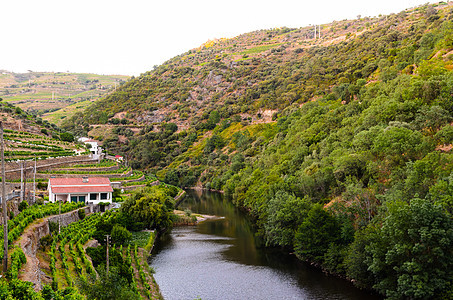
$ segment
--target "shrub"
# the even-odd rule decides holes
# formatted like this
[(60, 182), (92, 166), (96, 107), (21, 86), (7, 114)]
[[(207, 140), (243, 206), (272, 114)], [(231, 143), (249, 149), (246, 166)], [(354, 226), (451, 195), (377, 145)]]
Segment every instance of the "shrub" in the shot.
[(60, 137), (62, 141), (72, 142), (74, 141), (74, 137), (71, 133), (67, 132), (63, 133), (62, 134), (61, 132)]
[(40, 239), (40, 245), (43, 250), (44, 250), (49, 246), (51, 245), (53, 241), (53, 237), (50, 234), (45, 236)]
[(78, 210), (78, 216), (80, 220), (83, 220), (85, 217), (86, 216), (85, 209), (82, 208)]
[(50, 234), (54, 235), (52, 234), (55, 232), (59, 233), (58, 232), (58, 230), (59, 226), (57, 222), (49, 222), (49, 230)]
[(38, 182), (37, 184), (37, 188), (41, 190), (47, 189), (47, 182)]
[(23, 201), (19, 204), (18, 209), (20, 212), (21, 212), (27, 208), (28, 207), (28, 203), (25, 201)]
[(132, 236), (132, 235), (127, 229), (120, 225), (116, 224), (113, 227), (111, 234), (113, 242), (116, 244), (118, 244), (122, 245), (126, 244), (131, 240)]

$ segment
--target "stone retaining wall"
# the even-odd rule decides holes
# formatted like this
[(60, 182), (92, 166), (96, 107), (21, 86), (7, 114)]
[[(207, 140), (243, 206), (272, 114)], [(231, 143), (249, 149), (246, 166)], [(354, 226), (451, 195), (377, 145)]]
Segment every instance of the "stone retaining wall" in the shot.
[[(49, 170), (57, 166), (61, 166), (70, 165), (77, 163), (85, 163), (96, 162), (97, 160), (92, 158), (88, 155), (81, 155), (83, 156), (78, 156), (55, 158), (51, 158), (44, 160), (36, 160), (37, 169), (42, 171)], [(6, 170), (7, 180), (20, 179), (21, 175), (21, 167), (19, 162), (8, 162), (6, 165)], [(34, 165), (34, 161), (27, 161), (24, 169), (26, 173), (30, 174), (33, 170)], [(28, 178), (31, 175), (27, 175)]]
[(66, 171), (70, 172), (75, 171), (85, 172), (98, 171), (102, 171), (106, 172), (111, 171), (115, 171), (119, 169), (119, 167), (117, 164), (116, 166), (106, 167), (87, 168), (59, 168), (54, 170), (62, 171)]
[(90, 177), (95, 177), (116, 178), (126, 178), (132, 175), (133, 171), (130, 171), (124, 174), (59, 174), (45, 173), (47, 174), (38, 173), (36, 174), (36, 178), (49, 179), (50, 177), (61, 178), (74, 178), (87, 177), (92, 178)]

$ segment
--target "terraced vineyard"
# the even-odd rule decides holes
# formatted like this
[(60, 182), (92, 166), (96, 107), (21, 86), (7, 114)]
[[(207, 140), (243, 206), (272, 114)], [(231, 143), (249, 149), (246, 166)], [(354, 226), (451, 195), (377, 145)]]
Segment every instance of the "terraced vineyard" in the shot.
[[(50, 203), (46, 205), (35, 205), (25, 209), (20, 213), (16, 216), (8, 221), (8, 244), (11, 245), (19, 238), (24, 231), (26, 227), (34, 221), (41, 218), (48, 216), (55, 215), (59, 213), (59, 204), (55, 203)], [(65, 213), (76, 209), (81, 207), (84, 203), (66, 203), (61, 206), (61, 213)], [(0, 259), (3, 259), (5, 249), (1, 248), (0, 253)], [(3, 225), (0, 226), (1, 230), (0, 237), (3, 241)]]
[[(115, 217), (116, 212), (111, 211), (104, 213), (93, 213), (62, 228), (60, 233), (54, 232), (51, 243), (50, 248), (44, 247), (36, 254), (40, 261), (38, 267), (50, 277), (49, 286), (44, 285), (43, 291), (65, 291), (69, 289), (78, 297), (69, 299), (84, 299), (85, 287), (98, 280), (100, 276), (104, 276), (105, 266), (99, 266), (95, 268), (89, 254), (87, 254), (88, 241), (93, 240), (97, 227), (98, 222), (107, 222)], [(153, 271), (147, 264), (147, 255), (154, 241), (154, 233), (142, 232), (141, 236), (148, 237), (147, 246), (140, 248), (134, 240), (126, 246), (113, 244), (110, 249), (112, 265), (116, 263), (118, 257), (122, 258), (123, 265), (127, 267), (130, 278), (129, 288), (134, 294), (136, 299), (163, 299), (152, 275)], [(28, 208), (9, 222), (10, 228), (10, 243), (11, 247), (9, 256), (11, 261), (6, 278), (12, 282), (11, 280), (22, 283), (24, 288), (31, 287), (29, 282), (18, 280), (28, 276), (23, 272), (30, 272), (30, 268), (24, 267), (28, 262), (22, 246), (15, 241), (24, 231), (36, 229), (28, 227), (32, 222), (40, 218), (58, 213), (58, 204), (48, 204), (47, 205), (33, 206)], [(81, 207), (81, 203), (69, 203), (62, 205), (62, 212), (74, 211)], [(105, 246), (100, 248), (91, 248), (100, 251), (105, 254)], [(29, 290), (29, 295), (35, 293)], [(40, 223), (48, 221), (45, 219)], [(39, 267), (39, 265), (48, 267)]]
[[(112, 217), (112, 213), (108, 212), (102, 215), (98, 213), (91, 215), (80, 221), (72, 223), (61, 231), (54, 239), (51, 248), (50, 255), (50, 265), (52, 281), (52, 287), (54, 290), (61, 289), (68, 287), (76, 287), (80, 286), (80, 282), (87, 284), (94, 278), (99, 275), (88, 258), (85, 248), (87, 241), (91, 239), (96, 227), (96, 223), (102, 220), (106, 220)], [(130, 244), (126, 247), (113, 245), (110, 251), (113, 257), (116, 250), (118, 251), (128, 266), (130, 274), (132, 274), (131, 287), (138, 299), (157, 299), (161, 298), (157, 286), (152, 275), (152, 271), (146, 262), (146, 251), (135, 244)], [(150, 236), (152, 242), (154, 236)]]
[[(130, 265), (130, 271), (134, 274), (132, 282), (133, 288), (137, 295), (142, 299), (163, 299), (159, 291), (156, 287), (157, 285), (152, 275), (153, 271), (146, 262), (146, 256), (143, 248), (139, 248), (136, 243), (133, 247), (130, 243), (125, 250), (122, 246), (120, 250), (127, 264)], [(153, 239), (153, 235), (149, 238)], [(150, 284), (150, 282), (155, 284)]]
[(44, 159), (55, 157), (61, 157), (74, 156), (78, 154), (86, 154), (87, 152), (85, 148), (81, 145), (77, 145), (73, 143), (57, 140), (46, 135), (33, 134), (28, 132), (20, 131), (16, 131), (5, 129), (4, 132), (4, 138), (6, 142), (5, 157), (7, 161), (25, 160)]
[(91, 215), (80, 221), (72, 223), (63, 229), (55, 238), (52, 243), (50, 254), (50, 264), (53, 289), (58, 289), (69, 286), (75, 286), (74, 277), (86, 282), (86, 275), (95, 275), (96, 272), (86, 255), (83, 245), (91, 238), (94, 231), (96, 223), (100, 220), (102, 214), (96, 213)]
[(96, 175), (109, 177), (111, 181), (118, 182), (120, 183), (121, 187), (129, 189), (139, 188), (138, 187), (156, 184), (160, 181), (153, 175), (147, 175), (143, 172), (138, 170), (134, 170), (130, 167), (126, 167), (113, 160), (107, 160), (105, 159), (99, 163), (81, 164), (77, 164), (55, 168), (51, 170), (45, 170), (37, 172), (41, 175), (84, 175)]

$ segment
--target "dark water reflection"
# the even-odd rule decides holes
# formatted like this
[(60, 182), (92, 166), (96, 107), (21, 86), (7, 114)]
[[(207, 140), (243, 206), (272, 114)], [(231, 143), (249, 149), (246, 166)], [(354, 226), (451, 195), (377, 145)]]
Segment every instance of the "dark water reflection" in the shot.
[(348, 282), (331, 276), (327, 276), (317, 269), (299, 261), (295, 257), (279, 251), (257, 248), (251, 226), (245, 216), (220, 194), (216, 193), (188, 191), (188, 195), (179, 208), (188, 208), (197, 213), (221, 216), (222, 219), (206, 221), (195, 227), (185, 227), (175, 228), (157, 243), (151, 263), (156, 272), (155, 278), (165, 299), (243, 299), (379, 299), (374, 296), (355, 288)]

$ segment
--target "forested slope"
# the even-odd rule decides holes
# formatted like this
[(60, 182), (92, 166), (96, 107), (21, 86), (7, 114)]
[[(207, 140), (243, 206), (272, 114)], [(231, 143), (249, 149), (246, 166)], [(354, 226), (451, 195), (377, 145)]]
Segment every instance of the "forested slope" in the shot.
[(374, 289), (389, 298), (448, 298), (452, 294), (453, 238), (452, 216), (453, 180), (452, 168), (453, 116), (453, 26), (451, 5), (429, 5), (380, 18), (337, 22), (322, 26), (323, 39), (311, 40), (309, 28), (259, 31), (228, 40), (221, 40), (184, 54), (125, 84), (119, 91), (96, 103), (94, 107), (66, 124), (67, 128), (88, 128), (92, 124), (111, 123), (113, 130), (103, 138), (106, 146), (124, 151), (135, 166), (155, 172), (169, 183), (185, 186), (197, 185), (222, 190), (253, 217), (258, 234), (265, 245), (292, 249), (302, 259), (314, 262), (326, 269), (354, 280), (358, 286)]

